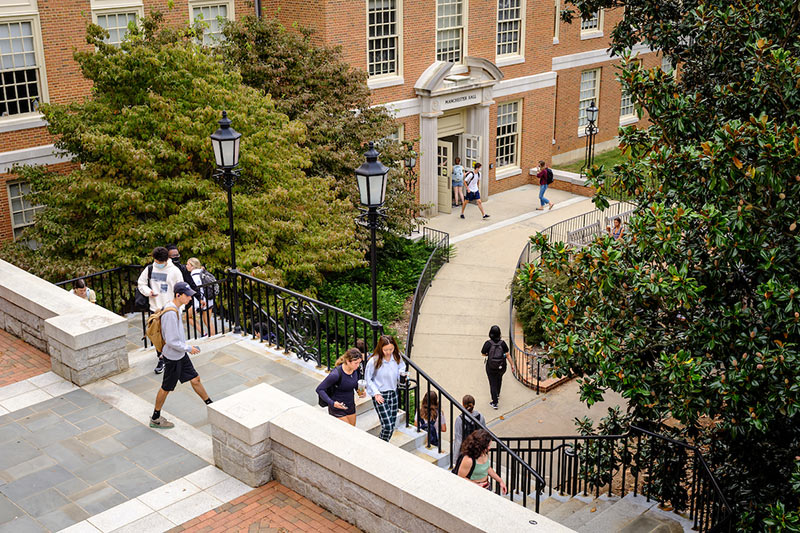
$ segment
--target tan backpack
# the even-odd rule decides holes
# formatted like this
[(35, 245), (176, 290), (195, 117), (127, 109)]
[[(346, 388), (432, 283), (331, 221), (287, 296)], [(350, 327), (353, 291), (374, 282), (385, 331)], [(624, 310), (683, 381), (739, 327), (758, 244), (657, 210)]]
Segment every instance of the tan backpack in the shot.
[(162, 308), (148, 317), (146, 325), (146, 336), (154, 346), (158, 352), (161, 352), (165, 343), (162, 333), (161, 322), (161, 316), (168, 311), (174, 311), (177, 315), (178, 311), (175, 307), (169, 307), (167, 308)]

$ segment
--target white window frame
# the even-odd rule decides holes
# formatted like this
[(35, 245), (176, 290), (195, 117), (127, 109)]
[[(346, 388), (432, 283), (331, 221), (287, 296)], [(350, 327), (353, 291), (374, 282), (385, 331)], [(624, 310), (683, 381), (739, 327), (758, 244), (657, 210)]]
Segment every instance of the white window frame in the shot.
[[(44, 51), (40, 21), (38, 13), (26, 14), (28, 15), (4, 16), (0, 15), (0, 24), (30, 22), (32, 30), (36, 65), (38, 69), (39, 103), (49, 103), (49, 96)], [(28, 127), (41, 127), (42, 115), (38, 110), (25, 113), (5, 116), (0, 116), (0, 131), (11, 131)]]
[(22, 211), (14, 211), (12, 199), (19, 198), (24, 202), (25, 195), (15, 196), (12, 198), (11, 190), (12, 186), (27, 183), (25, 180), (12, 180), (6, 183), (6, 189), (9, 205), (9, 214), (14, 242), (19, 239), (17, 232), (34, 225), (36, 221), (31, 221), (30, 223), (16, 224), (14, 220), (14, 213), (23, 213), (27, 211), (32, 211), (33, 216), (45, 207), (41, 205), (36, 206), (32, 205), (26, 208), (23, 202)]
[[(236, 20), (235, 15), (235, 0), (189, 0), (188, 7), (189, 24), (194, 25), (196, 21), (194, 17), (194, 10), (197, 8), (221, 6), (226, 5), (226, 19), (230, 21)], [(202, 43), (206, 46), (213, 46), (213, 44), (208, 44)]]
[[(520, 99), (503, 102), (498, 104), (495, 137), (495, 159), (500, 166), (500, 160), (498, 152), (500, 145), (500, 139), (515, 136), (514, 143), (507, 146), (513, 146), (514, 161), (498, 167), (495, 174), (496, 180), (518, 174), (516, 171), (520, 169), (520, 152), (522, 132), (522, 120), (523, 100)], [(501, 111), (504, 106), (511, 106), (516, 104), (516, 110), (515, 131), (511, 133), (507, 133), (499, 134), (500, 125)]]
[(395, 0), (395, 37), (396, 41), (395, 52), (395, 60), (396, 68), (394, 72), (369, 76), (370, 66), (369, 51), (370, 36), (369, 11), (369, 0), (366, 0), (364, 4), (365, 8), (366, 48), (366, 69), (368, 77), (367, 84), (369, 89), (373, 90), (380, 88), (404, 84), (403, 73), (403, 0)]
[(620, 106), (620, 115), (619, 122), (620, 126), (626, 126), (638, 122), (639, 118), (631, 95), (627, 93), (620, 82), (621, 93)]
[(661, 63), (660, 67), (665, 74), (672, 75), (674, 76), (676, 69), (672, 66), (672, 62), (668, 56), (662, 54), (661, 59)]
[[(599, 9), (591, 19), (581, 19), (580, 24), (581, 31), (580, 36), (581, 40), (597, 38), (603, 37), (604, 11), (603, 9)], [(588, 23), (596, 20), (596, 23), (588, 24)]]
[[(92, 10), (92, 17), (93, 23), (98, 25), (98, 17), (103, 16), (135, 13), (136, 17), (136, 24), (139, 25), (144, 17), (144, 8), (142, 4), (132, 4), (129, 6), (114, 8), (105, 8)], [(107, 44), (111, 44), (115, 46), (119, 46), (119, 43), (112, 43), (105, 41)]]
[[(582, 122), (585, 118), (582, 114), (592, 101), (594, 101), (597, 108), (600, 109), (600, 103), (599, 99), (600, 93), (600, 85), (602, 72), (602, 68), (597, 68), (582, 70), (579, 79), (578, 125), (578, 136), (582, 137), (586, 135), (585, 131), (588, 121)], [(592, 96), (585, 98), (581, 97), (581, 89), (583, 74), (588, 72), (595, 72), (594, 88)]]
[[(468, 0), (443, 0), (451, 3), (459, 2), (461, 5), (461, 43), (460, 58), (458, 62), (453, 62), (457, 65), (464, 65), (464, 61), (468, 54), (468, 17), (469, 5)], [(439, 46), (439, 35), (440, 31), (452, 30), (457, 27), (440, 28), (439, 23), (439, 3), (441, 0), (436, 0), (435, 8), (436, 32), (434, 46), (434, 56), (435, 60), (439, 60), (438, 52)], [(451, 74), (455, 74), (461, 72), (460, 70), (451, 70)]]
[[(495, 62), (497, 66), (505, 66), (524, 62), (526, 14), (526, 0), (496, 0), (497, 4), (497, 25), (495, 49), (496, 53), (496, 57)], [(516, 52), (502, 54), (498, 53), (501, 46), (500, 37), (501, 31), (500, 27), (501, 23), (508, 23), (514, 21), (519, 21), (519, 26), (517, 30), (518, 34), (518, 38), (516, 42), (517, 48)], [(501, 6), (501, 2), (519, 2), (519, 18), (515, 19), (509, 19), (501, 22), (500, 18)]]

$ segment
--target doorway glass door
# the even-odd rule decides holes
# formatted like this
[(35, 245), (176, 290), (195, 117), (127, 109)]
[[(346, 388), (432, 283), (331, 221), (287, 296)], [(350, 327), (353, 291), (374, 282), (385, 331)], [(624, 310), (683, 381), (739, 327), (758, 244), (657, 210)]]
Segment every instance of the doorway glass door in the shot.
[(438, 212), (451, 213), (451, 204), (452, 186), (451, 182), (452, 166), (452, 157), (453, 147), (452, 142), (438, 141), (437, 158), (438, 194)]

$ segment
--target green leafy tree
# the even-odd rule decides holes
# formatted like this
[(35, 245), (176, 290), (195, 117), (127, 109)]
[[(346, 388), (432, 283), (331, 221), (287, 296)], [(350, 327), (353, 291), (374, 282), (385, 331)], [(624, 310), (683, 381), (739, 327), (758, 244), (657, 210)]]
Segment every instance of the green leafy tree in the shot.
[[(305, 170), (308, 175), (323, 178), (335, 189), (338, 198), (348, 198), (355, 206), (360, 202), (353, 171), (364, 161), (364, 143), (382, 139), (395, 131), (398, 125), (384, 107), (372, 107), (364, 70), (353, 69), (342, 57), (340, 50), (314, 44), (311, 31), (301, 28), (289, 32), (276, 19), (245, 17), (225, 26), (226, 39), (221, 48), (228, 61), (240, 69), (245, 83), (272, 95), (277, 110), (306, 125), (307, 133), (304, 145), (311, 150), (311, 166)], [(411, 149), (411, 143), (380, 142), (381, 160), (392, 169), (387, 186), (387, 224), (389, 229), (399, 234), (409, 234), (421, 206), (416, 203), (414, 195), (408, 191), (401, 164)]]
[[(620, 144), (632, 157), (611, 169), (598, 168), (589, 173), (599, 191), (594, 201), (600, 208), (608, 204), (607, 192), (618, 187), (639, 206), (621, 242), (604, 237), (578, 252), (539, 236), (532, 239), (543, 258), (519, 276), (547, 315), (547, 334), (554, 363), (561, 373), (575, 372), (580, 378), (582, 399), (591, 405), (610, 389), (624, 395), (635, 418), (659, 422), (673, 416), (679, 423), (677, 433), (704, 447), (727, 498), (733, 503), (740, 521), (736, 531), (760, 530), (771, 505), (782, 501), (782, 509), (798, 510), (800, 493), (790, 482), (800, 444), (800, 260), (800, 131), (800, 12), (796, 1), (652, 1), (576, 0), (573, 4), (584, 15), (601, 8), (625, 8), (622, 22), (614, 28), (612, 49), (626, 57), (619, 78), (639, 109), (648, 112), (652, 126), (640, 129), (630, 127), (621, 131)], [(678, 77), (631, 61), (626, 50), (640, 41), (662, 51), (678, 68)], [(567, 290), (550, 290), (542, 280), (545, 271), (565, 273), (573, 281)], [(666, 468), (663, 475), (676, 475), (674, 469)]]
[(321, 271), (339, 271), (362, 263), (362, 252), (352, 238), (354, 208), (349, 202), (340, 200), (321, 178), (303, 173), (310, 163), (310, 151), (303, 147), (307, 133), (304, 125), (280, 112), (269, 95), (243, 84), (238, 71), (198, 44), (193, 31), (162, 28), (160, 15), (145, 20), (119, 48), (102, 43), (104, 30), (90, 25), (87, 39), (96, 49), (74, 54), (84, 76), (94, 84), (90, 98), (72, 105), (42, 105), (42, 110), (59, 149), (70, 154), (81, 167), (61, 176), (36, 167), (17, 169), (36, 191), (33, 201), (47, 206), (25, 237), (40, 243), (36, 252), (14, 245), (5, 247), (2, 255), (44, 277), (57, 279), (109, 267), (146, 261), (153, 247), (169, 242), (179, 242), (185, 256), (196, 255), (210, 268), (228, 265), (229, 251), (226, 193), (213, 178), (214, 160), (209, 138), (224, 108), (241, 134), (241, 176), (234, 189), (234, 217), (239, 268), (262, 278), (290, 285), (307, 285), (321, 280)]

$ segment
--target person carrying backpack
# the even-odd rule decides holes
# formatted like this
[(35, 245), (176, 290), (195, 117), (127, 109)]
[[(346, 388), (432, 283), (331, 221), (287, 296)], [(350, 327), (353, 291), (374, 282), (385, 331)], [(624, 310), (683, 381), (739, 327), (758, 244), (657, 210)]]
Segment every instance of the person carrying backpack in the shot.
[(552, 169), (548, 168), (545, 161), (539, 161), (540, 169), (537, 175), (539, 179), (540, 188), (539, 193), (540, 207), (536, 210), (543, 210), (546, 204), (549, 211), (552, 207), (556, 205), (544, 196), (544, 195), (549, 185), (553, 183), (554, 179)]
[(498, 325), (494, 325), (490, 328), (489, 335), (489, 339), (484, 344), (481, 351), (482, 355), (486, 357), (486, 371), (490, 387), (491, 399), (490, 404), (494, 409), (498, 409), (498, 404), (503, 376), (507, 369), (506, 360), (510, 361), (509, 348), (505, 341), (501, 339), (501, 331)]
[(165, 429), (173, 428), (174, 424), (161, 416), (161, 410), (169, 393), (173, 391), (179, 381), (183, 383), (189, 381), (196, 394), (207, 404), (212, 403), (189, 356), (199, 353), (200, 349), (196, 346), (191, 346), (187, 344), (181, 321), (182, 308), (191, 301), (196, 292), (185, 282), (181, 281), (174, 285), (174, 299), (165, 305), (163, 309), (159, 310), (148, 319), (147, 330), (148, 336), (155, 346), (160, 349), (165, 361), (162, 384), (156, 395), (154, 411), (149, 422), (151, 428)]
[[(454, 422), (453, 435), (453, 440), (452, 457), (457, 457), (460, 452), (462, 442), (472, 433), (481, 427), (475, 423), (462, 413)], [(474, 397), (468, 394), (462, 398), (462, 404), (469, 413), (481, 423), (486, 424), (486, 419), (481, 413), (474, 409), (475, 403)]]

